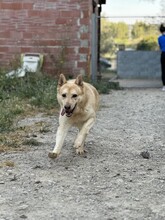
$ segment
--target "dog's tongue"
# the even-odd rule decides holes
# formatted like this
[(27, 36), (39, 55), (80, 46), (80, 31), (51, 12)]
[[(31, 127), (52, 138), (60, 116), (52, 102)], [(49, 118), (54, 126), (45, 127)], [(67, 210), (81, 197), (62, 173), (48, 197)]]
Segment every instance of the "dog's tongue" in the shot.
[(63, 108), (61, 112), (62, 117), (65, 113), (66, 112), (64, 108)]

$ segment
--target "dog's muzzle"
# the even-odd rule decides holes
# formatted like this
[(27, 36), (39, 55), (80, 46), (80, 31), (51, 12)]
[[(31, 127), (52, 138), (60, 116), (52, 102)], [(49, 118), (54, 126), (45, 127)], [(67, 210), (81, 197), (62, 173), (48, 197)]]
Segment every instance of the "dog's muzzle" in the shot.
[(76, 107), (76, 106), (75, 104), (74, 108), (71, 109), (70, 105), (66, 105), (66, 107), (65, 105), (61, 112), (61, 115), (64, 116), (66, 114), (67, 117), (71, 117)]

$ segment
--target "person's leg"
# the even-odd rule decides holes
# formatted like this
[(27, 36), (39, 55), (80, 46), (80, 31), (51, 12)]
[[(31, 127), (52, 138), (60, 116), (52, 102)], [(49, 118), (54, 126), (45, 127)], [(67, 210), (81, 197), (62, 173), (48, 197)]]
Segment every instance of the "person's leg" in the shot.
[(161, 57), (161, 67), (162, 77), (162, 81), (164, 87), (165, 85), (165, 52), (162, 52)]

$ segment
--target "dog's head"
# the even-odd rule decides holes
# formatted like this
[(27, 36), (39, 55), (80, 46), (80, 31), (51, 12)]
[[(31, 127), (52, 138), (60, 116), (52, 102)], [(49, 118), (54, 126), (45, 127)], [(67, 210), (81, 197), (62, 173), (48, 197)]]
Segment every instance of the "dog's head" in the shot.
[(81, 102), (83, 91), (83, 80), (81, 75), (77, 76), (78, 77), (74, 80), (69, 80), (68, 82), (63, 74), (61, 74), (59, 78), (57, 90), (57, 98), (59, 103), (61, 107), (61, 116), (66, 115), (67, 117), (71, 117), (74, 112), (76, 111), (77, 105)]

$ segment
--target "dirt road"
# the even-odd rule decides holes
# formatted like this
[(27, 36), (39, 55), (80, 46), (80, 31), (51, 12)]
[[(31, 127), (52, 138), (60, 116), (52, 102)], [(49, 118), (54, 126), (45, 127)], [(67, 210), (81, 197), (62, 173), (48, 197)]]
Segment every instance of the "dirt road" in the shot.
[[(41, 121), (49, 124), (49, 132), (45, 133), (40, 132), (33, 134), (34, 139), (42, 143), (38, 146), (31, 146), (25, 151), (20, 151), (13, 153), (1, 153), (0, 158), (1, 161), (12, 161), (16, 165), (13, 167), (3, 166), (0, 170), (0, 220), (17, 220), (21, 219), (36, 220), (145, 220), (165, 220), (165, 93), (159, 89), (135, 90), (129, 90), (113, 91), (108, 95), (101, 95), (101, 107), (98, 113), (97, 122), (88, 137), (86, 144), (87, 154), (83, 156), (77, 156), (72, 146), (77, 131), (73, 129), (69, 132), (68, 137), (62, 150), (62, 154), (58, 159), (52, 160), (47, 157), (48, 152), (53, 149), (55, 142), (55, 135), (58, 123), (58, 116), (53, 116), (49, 117), (38, 115), (33, 118), (28, 118), (19, 122), (18, 126), (30, 125)], [(147, 159), (143, 153), (142, 153), (148, 151)]]

